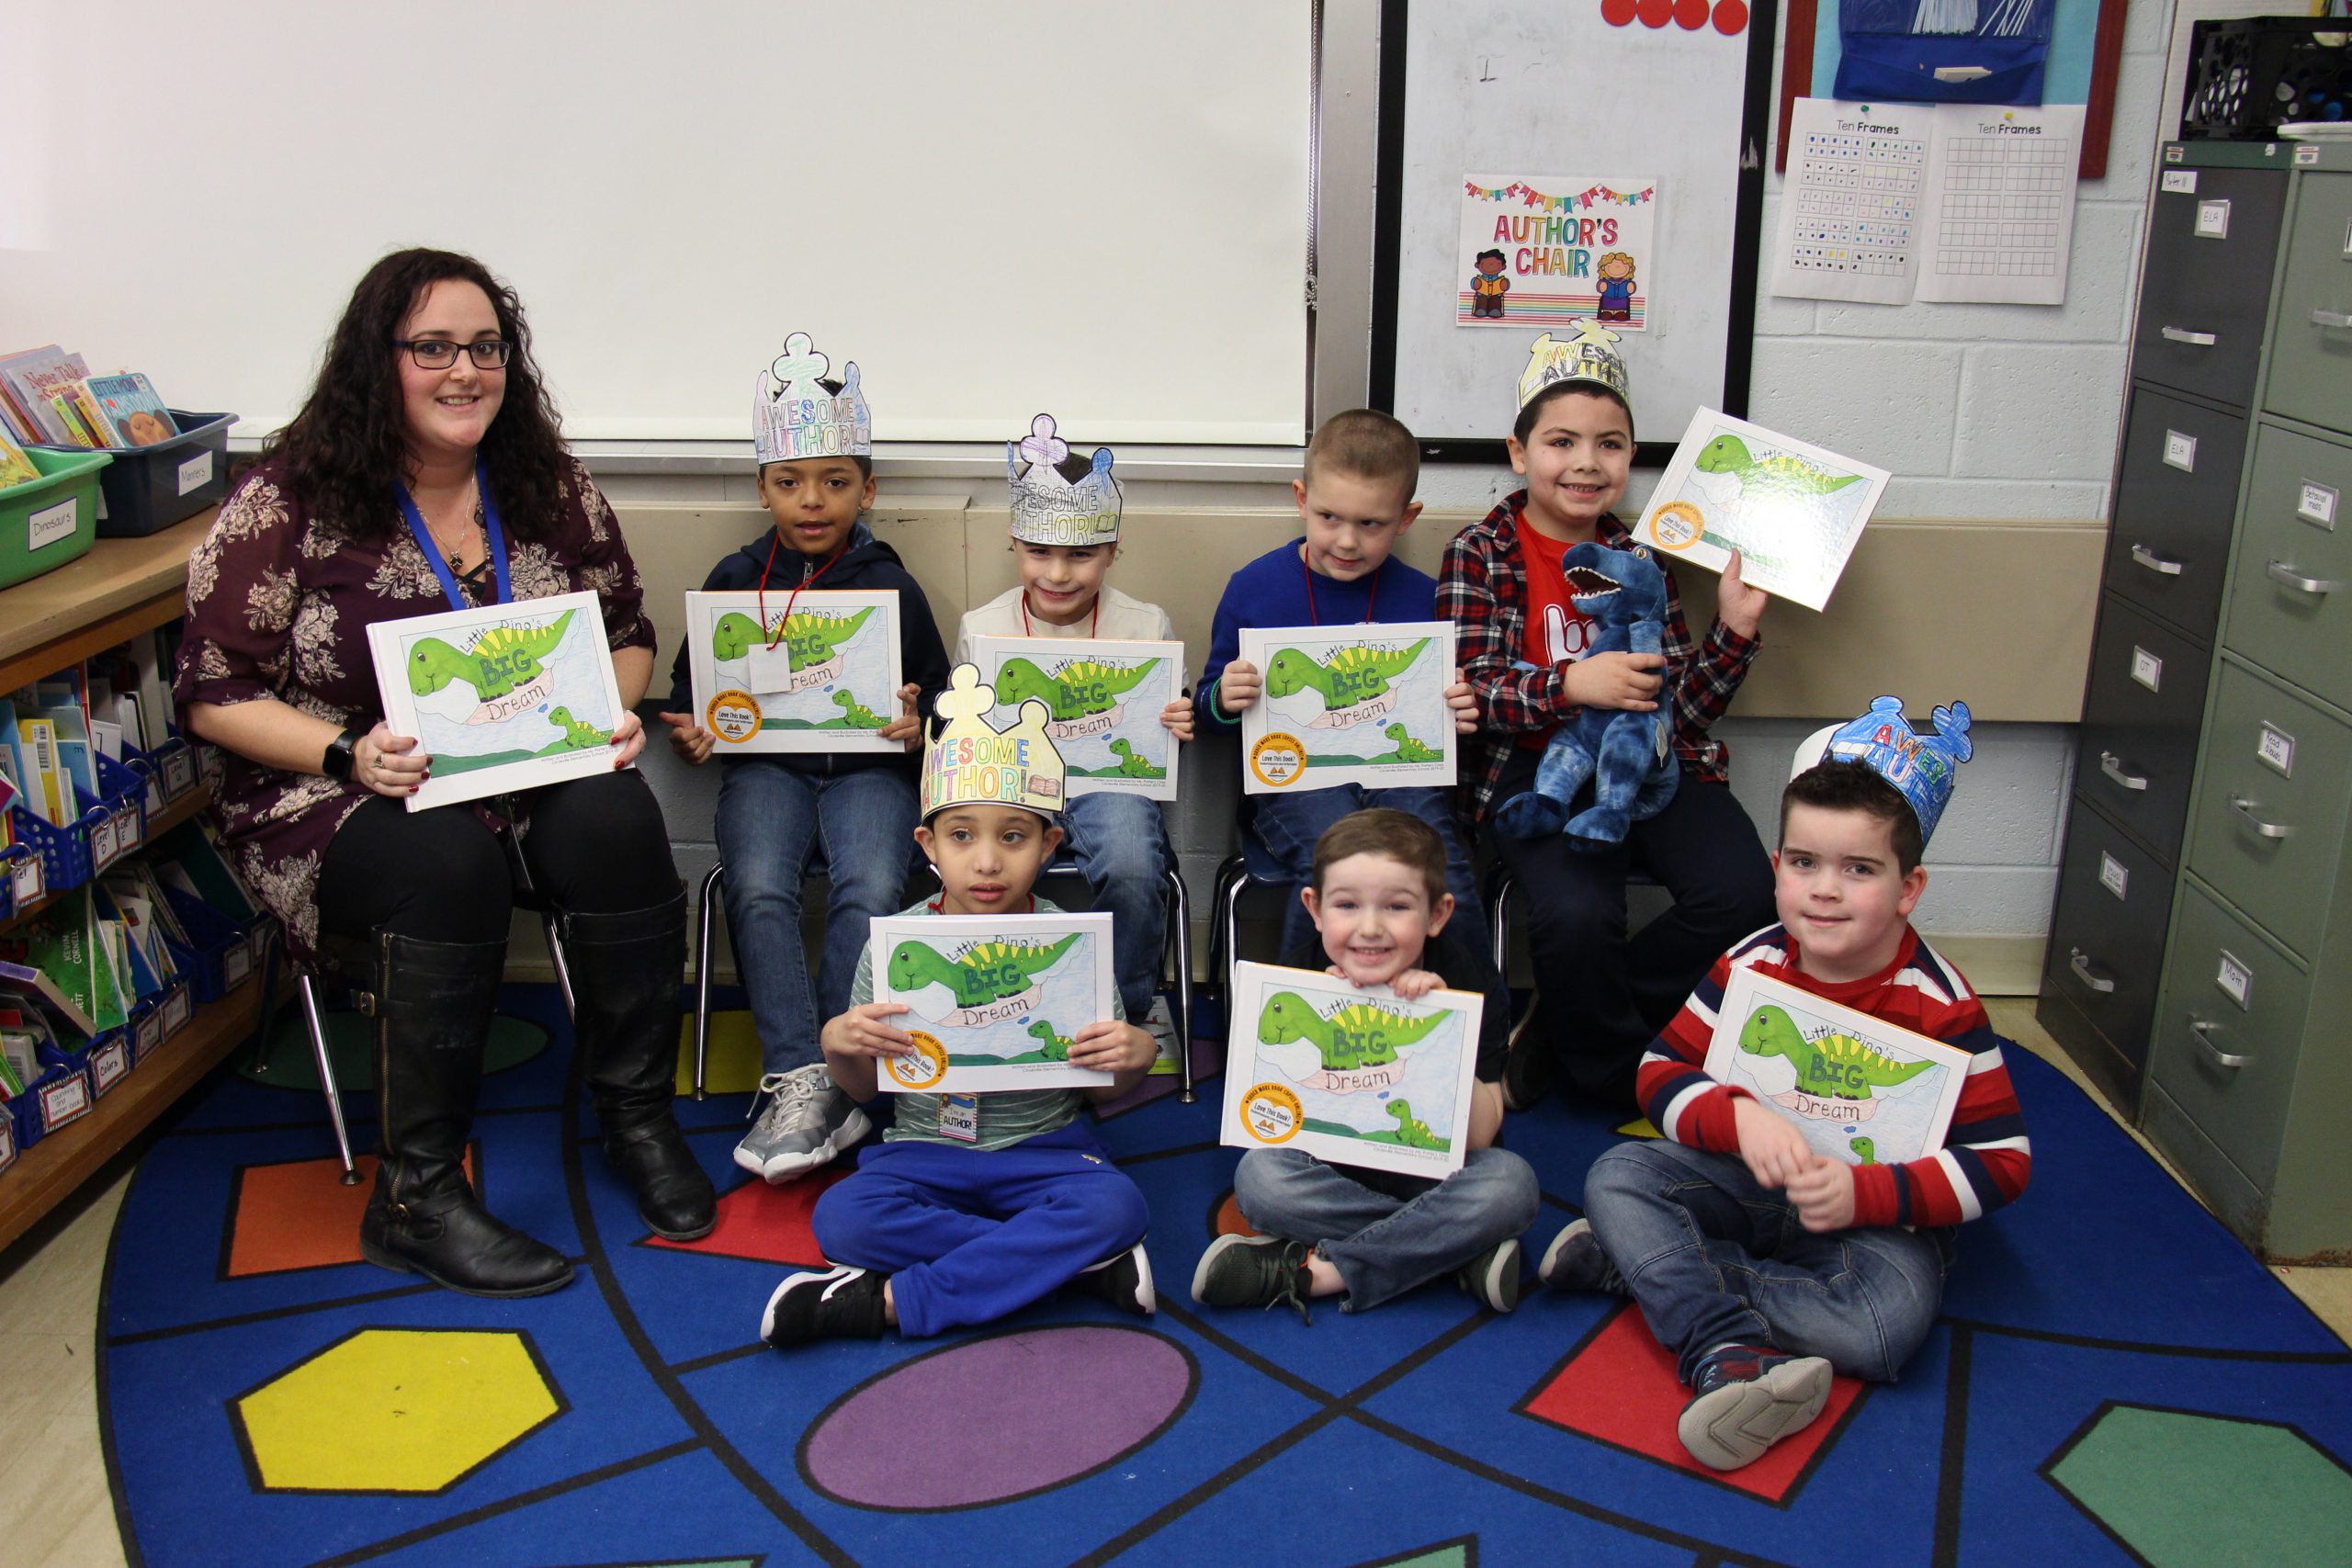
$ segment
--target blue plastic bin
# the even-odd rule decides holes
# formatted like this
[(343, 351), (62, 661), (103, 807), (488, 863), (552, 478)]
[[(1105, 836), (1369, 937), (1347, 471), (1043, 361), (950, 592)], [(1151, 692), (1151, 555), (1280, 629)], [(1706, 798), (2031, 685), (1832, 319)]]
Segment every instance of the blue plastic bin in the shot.
[[(235, 413), (192, 412), (168, 409), (181, 434), (148, 446), (107, 449), (114, 462), (100, 474), (96, 531), (98, 537), (143, 536), (177, 523), (219, 502), (226, 493), (228, 479), (227, 430), (239, 420)], [(79, 454), (85, 449), (51, 446), (43, 450)]]

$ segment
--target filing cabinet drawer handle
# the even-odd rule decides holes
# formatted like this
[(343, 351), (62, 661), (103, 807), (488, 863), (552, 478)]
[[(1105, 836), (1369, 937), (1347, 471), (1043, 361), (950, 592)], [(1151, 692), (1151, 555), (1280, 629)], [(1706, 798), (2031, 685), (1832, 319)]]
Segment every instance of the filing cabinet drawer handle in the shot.
[(2121, 788), (2132, 791), (2145, 791), (2149, 786), (2149, 778), (2144, 775), (2129, 773), (2123, 771), (2120, 759), (2112, 752), (2103, 750), (2100, 754), (2100, 770), (2104, 775)]
[(2333, 328), (2352, 328), (2352, 312), (2327, 310), (2323, 308), (2314, 308), (2310, 312), (2310, 320), (2315, 325)]
[(2135, 563), (2160, 575), (2172, 576), (2181, 575), (2185, 570), (2184, 563), (2179, 560), (2159, 555), (2143, 545), (2134, 543), (2131, 548), (2131, 557)]
[(2094, 992), (2102, 995), (2112, 994), (2117, 988), (2117, 982), (2112, 979), (2100, 977), (2093, 973), (2088, 956), (2079, 948), (2072, 948), (2070, 952), (2070, 967), (2082, 983)]
[(2216, 341), (2215, 334), (2211, 333), (2194, 332), (2165, 324), (2160, 329), (2161, 334), (2166, 341), (2195, 346), (2212, 346)]
[(2251, 1064), (2254, 1058), (2247, 1055), (2223, 1052), (2209, 1037), (2220, 1025), (2191, 1016), (2188, 1021), (2192, 1035), (2208, 1058), (2217, 1066), (2234, 1071)]
[(2311, 578), (2297, 573), (2290, 564), (2274, 558), (2267, 561), (2266, 573), (2272, 581), (2306, 594), (2324, 596), (2340, 590), (2343, 585), (2340, 581)]
[(2255, 808), (2259, 803), (2246, 796), (2233, 795), (2228, 797), (2231, 808), (2258, 837), (2273, 840), (2283, 840), (2293, 836), (2297, 829), (2290, 825), (2268, 822), (2255, 815)]

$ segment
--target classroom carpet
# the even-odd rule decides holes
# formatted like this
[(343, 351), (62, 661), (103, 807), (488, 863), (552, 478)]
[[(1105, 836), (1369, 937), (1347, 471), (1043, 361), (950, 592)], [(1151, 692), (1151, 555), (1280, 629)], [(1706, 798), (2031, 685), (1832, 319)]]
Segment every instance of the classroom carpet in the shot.
[[(817, 1262), (808, 1213), (830, 1174), (772, 1190), (731, 1166), (745, 1095), (680, 1100), (681, 1123), (722, 1191), (718, 1230), (687, 1246), (650, 1239), (602, 1154), (569, 1069), (569, 1028), (548, 987), (510, 987), (477, 1123), (472, 1169), (493, 1210), (568, 1253), (580, 1276), (554, 1295), (503, 1303), (462, 1297), (359, 1262), (355, 1234), (365, 1187), (344, 1187), (301, 1034), (285, 1025), (267, 1066), (219, 1074), (144, 1155), (117, 1223), (101, 1307), (99, 1399), (107, 1459), (130, 1562), (148, 1567), (460, 1563), (492, 1568), (1275, 1562), (1283, 1564), (1907, 1564), (2337, 1562), (2352, 1525), (2352, 1354), (2064, 1077), (2019, 1048), (2009, 1055), (2038, 1156), (2022, 1202), (1965, 1230), (1939, 1324), (1897, 1385), (1838, 1384), (1829, 1411), (1748, 1470), (1720, 1475), (1690, 1462), (1672, 1436), (1683, 1393), (1636, 1311), (1612, 1298), (1534, 1292), (1510, 1315), (1483, 1312), (1445, 1281), (1366, 1314), (1199, 1309), (1186, 1292), (1194, 1262), (1216, 1233), (1242, 1224), (1229, 1201), (1235, 1152), (1217, 1146), (1216, 1080), (1186, 1106), (1160, 1081), (1100, 1132), (1149, 1199), (1160, 1313), (1143, 1321), (1081, 1296), (1055, 1297), (992, 1327), (925, 1341), (828, 1342), (781, 1354), (757, 1342), (760, 1310), (783, 1273)], [(1526, 1241), (1531, 1260), (1574, 1214), (1590, 1158), (1636, 1123), (1554, 1106), (1511, 1120), (1510, 1144), (1535, 1163), (1548, 1198)], [(755, 1073), (741, 1018), (721, 1020), (711, 1082), (739, 1089)], [(365, 1086), (363, 1039), (350, 1020), (336, 1025), (339, 1067)], [(360, 1147), (373, 1135), (365, 1087), (345, 1094)]]

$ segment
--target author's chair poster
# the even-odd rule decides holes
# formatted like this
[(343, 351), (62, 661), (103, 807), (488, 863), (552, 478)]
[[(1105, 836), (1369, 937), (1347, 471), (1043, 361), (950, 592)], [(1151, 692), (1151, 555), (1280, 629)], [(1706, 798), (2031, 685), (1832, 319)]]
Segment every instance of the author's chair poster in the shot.
[(772, 752), (903, 752), (903, 742), (881, 739), (878, 732), (899, 717), (898, 688), (901, 684), (898, 594), (887, 592), (822, 591), (797, 592), (770, 589), (763, 596), (756, 592), (690, 592), (685, 595), (687, 644), (695, 711), (718, 755)]
[(1244, 962), (1234, 964), (1221, 1143), (1243, 1148), (1292, 1147), (1331, 1163), (1439, 1179), (1461, 1168), (1466, 1158), (1472, 1089), (1484, 1000), (1478, 993), (1440, 989), (1409, 1002), (1383, 987), (1361, 988), (1329, 974)]
[(978, 637), (972, 639), (974, 660), (1000, 700), (990, 722), (1006, 726), (1022, 703), (1032, 698), (1045, 702), (1052, 713), (1046, 728), (1066, 766), (1067, 794), (1072, 797), (1094, 792), (1126, 793), (1155, 800), (1175, 800), (1180, 747), (1160, 721), (1160, 713), (1182, 691), (1184, 647), (1179, 642)]
[(391, 733), (414, 737), (431, 761), (431, 778), (406, 800), (411, 811), (592, 775), (613, 769), (612, 739), (621, 710), (600, 603), (594, 592), (582, 592), (371, 624), (368, 629), (383, 708)]
[(1727, 985), (1703, 1068), (1716, 1081), (1747, 1089), (1799, 1127), (1815, 1152), (1855, 1164), (1905, 1164), (1939, 1151), (1968, 1076), (1971, 1054), (1744, 968)]
[(905, 1003), (911, 1010), (889, 1020), (916, 1043), (913, 1055), (881, 1057), (877, 1082), (884, 1090), (957, 1093), (1106, 1085), (1113, 1075), (1071, 1067), (1067, 1056), (1074, 1038), (1089, 1024), (1114, 1016), (1109, 913), (1057, 913), (1001, 916), (884, 917), (872, 921), (869, 943), (876, 1001)]
[(1453, 304), (1453, 322), (1462, 327), (1506, 327), (1520, 331), (1597, 321), (1620, 333), (1646, 331), (1652, 326), (1658, 257), (1654, 243), (1658, 182), (1651, 177), (1471, 175), (1464, 176)]
[(1455, 670), (1454, 626), (1445, 622), (1240, 629), (1238, 656), (1261, 671), (1263, 694), (1243, 713), (1244, 792), (1255, 795), (1304, 792), (1349, 784), (1375, 787), (1452, 785), (1456, 778), (1456, 734), (1444, 694)]

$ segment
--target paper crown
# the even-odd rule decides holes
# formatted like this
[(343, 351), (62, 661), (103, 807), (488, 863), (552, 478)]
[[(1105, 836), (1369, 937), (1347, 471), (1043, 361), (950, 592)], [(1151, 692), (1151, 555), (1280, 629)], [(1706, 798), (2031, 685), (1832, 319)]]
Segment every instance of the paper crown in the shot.
[(834, 456), (871, 456), (870, 413), (862, 394), (858, 365), (847, 362), (838, 394), (824, 386), (831, 360), (815, 350), (811, 337), (803, 332), (789, 334), (783, 352), (758, 378), (753, 413), (755, 452), (760, 464)]
[(1056, 422), (1051, 414), (1037, 414), (1026, 437), (1006, 444), (1013, 536), (1023, 543), (1056, 546), (1097, 546), (1117, 541), (1123, 499), (1112, 474), (1113, 454), (1106, 446), (1094, 449), (1091, 465), (1074, 479), (1062, 470), (1072, 456), (1069, 445), (1056, 434)]
[(921, 778), (921, 815), (924, 821), (952, 806), (1001, 803), (1052, 817), (1065, 807), (1065, 765), (1046, 728), (1052, 712), (1043, 701), (1032, 698), (1020, 705), (1014, 724), (1000, 732), (986, 716), (998, 704), (993, 687), (981, 683), (978, 667), (968, 663), (955, 668), (948, 686), (938, 697), (934, 708), (946, 723), (933, 723), (927, 733)]
[(1614, 347), (1619, 335), (1593, 322), (1580, 321), (1570, 323), (1577, 329), (1576, 336), (1556, 339), (1546, 332), (1531, 344), (1531, 360), (1519, 384), (1519, 407), (1523, 408), (1545, 389), (1561, 383), (1582, 382), (1597, 384), (1630, 402), (1626, 365)]
[(1827, 727), (1808, 737), (1797, 749), (1792, 777), (1824, 761), (1857, 761), (1877, 773), (1907, 800), (1918, 820), (1923, 842), (1930, 838), (1955, 786), (1957, 766), (1973, 756), (1970, 712), (1964, 701), (1932, 709), (1933, 735), (1917, 734), (1904, 717), (1901, 698), (1885, 694), (1873, 700), (1868, 712), (1841, 726)]

